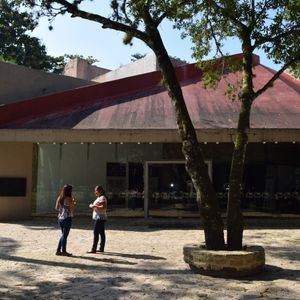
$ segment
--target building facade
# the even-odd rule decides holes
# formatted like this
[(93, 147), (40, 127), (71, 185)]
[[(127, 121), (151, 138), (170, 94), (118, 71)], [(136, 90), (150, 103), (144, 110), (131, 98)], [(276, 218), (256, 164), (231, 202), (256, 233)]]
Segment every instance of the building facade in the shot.
[[(0, 154), (2, 165), (0, 177), (0, 219), (25, 217), (31, 214), (53, 214), (55, 200), (62, 186), (67, 183), (72, 184), (77, 202), (77, 213), (89, 212), (88, 205), (93, 199), (93, 187), (98, 184), (105, 186), (109, 203), (110, 215), (155, 217), (160, 216), (187, 217), (198, 216), (196, 197), (189, 177), (186, 172), (172, 104), (165, 89), (161, 84), (161, 72), (156, 71), (60, 92), (0, 106)], [(252, 111), (244, 183), (241, 189), (243, 211), (251, 213), (300, 213), (300, 111), (299, 82), (284, 74), (273, 86), (255, 101)], [(235, 82), (240, 74), (226, 74), (215, 91), (201, 88), (201, 72), (193, 64), (176, 67), (177, 73), (198, 138), (203, 148), (208, 170), (216, 190), (222, 211), (226, 208), (229, 169), (240, 103), (228, 101), (224, 94), (228, 82)], [(273, 74), (272, 70), (259, 64), (259, 57), (254, 57), (255, 84), (258, 89)], [(13, 209), (16, 205), (21, 208), (18, 215)]]

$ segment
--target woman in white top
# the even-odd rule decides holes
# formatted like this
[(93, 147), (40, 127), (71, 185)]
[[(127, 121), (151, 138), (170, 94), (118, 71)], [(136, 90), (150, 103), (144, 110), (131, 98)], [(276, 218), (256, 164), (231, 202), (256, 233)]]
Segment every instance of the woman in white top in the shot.
[[(92, 217), (94, 221), (94, 228), (93, 230), (94, 236), (92, 248), (88, 253), (104, 252), (105, 243), (106, 239), (105, 230), (105, 223), (107, 219), (107, 200), (105, 196), (105, 192), (102, 186), (99, 185), (95, 187), (95, 194), (97, 197), (95, 201), (91, 204), (89, 206), (92, 210), (93, 208), (93, 213)], [(97, 249), (97, 245), (99, 241), (99, 234), (100, 236), (100, 246), (98, 251)]]

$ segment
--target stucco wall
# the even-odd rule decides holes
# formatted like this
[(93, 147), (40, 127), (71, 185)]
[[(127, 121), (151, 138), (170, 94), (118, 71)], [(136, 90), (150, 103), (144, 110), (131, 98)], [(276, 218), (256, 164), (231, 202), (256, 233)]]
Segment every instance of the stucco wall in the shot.
[(26, 218), (31, 215), (31, 198), (32, 176), (32, 167), (33, 147), (33, 143), (18, 143), (13, 142), (9, 143), (0, 143), (0, 177), (26, 177), (27, 181), (26, 188), (26, 197), (0, 197), (0, 221)]
[(63, 75), (79, 78), (86, 80), (91, 80), (91, 79), (104, 74), (110, 71), (110, 70), (103, 68), (91, 65), (84, 59), (79, 58), (75, 58), (67, 63), (63, 72)]
[[(136, 61), (109, 72), (103, 75), (101, 75), (91, 80), (96, 81), (101, 83), (103, 82), (110, 81), (137, 75), (141, 74), (155, 71), (159, 70), (159, 68), (157, 60), (155, 56), (153, 55), (148, 55)], [(178, 59), (171, 58), (171, 60), (174, 66), (178, 66), (186, 63)]]
[(12, 103), (15, 102), (41, 96), (59, 92), (79, 87), (95, 84), (93, 82), (71, 77), (48, 73), (42, 71), (30, 69), (26, 67), (0, 62), (0, 104)]

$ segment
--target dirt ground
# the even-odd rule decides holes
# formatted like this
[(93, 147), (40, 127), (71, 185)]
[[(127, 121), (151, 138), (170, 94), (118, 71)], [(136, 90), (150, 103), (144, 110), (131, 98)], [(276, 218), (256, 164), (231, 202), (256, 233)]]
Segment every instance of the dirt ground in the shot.
[(183, 244), (203, 242), (203, 231), (197, 227), (197, 223), (188, 223), (183, 220), (156, 220), (151, 223), (135, 219), (109, 219), (107, 225), (107, 242), (105, 253), (87, 254), (86, 251), (90, 250), (92, 241), (92, 220), (88, 218), (74, 218), (68, 241), (68, 251), (73, 253), (72, 257), (55, 256), (55, 252), (60, 232), (55, 218), (38, 218), (21, 222), (0, 223), (0, 299), (223, 299), (300, 299), (300, 231), (297, 226), (287, 227), (284, 223), (272, 229), (268, 226), (250, 226), (244, 233), (244, 245), (262, 245), (266, 252), (266, 266), (264, 272), (251, 278), (233, 279), (215, 278), (193, 273), (183, 259)]

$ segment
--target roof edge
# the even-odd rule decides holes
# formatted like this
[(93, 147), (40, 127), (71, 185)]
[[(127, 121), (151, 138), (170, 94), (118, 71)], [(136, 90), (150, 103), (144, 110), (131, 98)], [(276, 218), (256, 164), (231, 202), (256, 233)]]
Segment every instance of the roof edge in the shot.
[[(58, 113), (71, 112), (84, 105), (92, 105), (95, 103), (127, 96), (147, 89), (160, 87), (164, 89), (162, 85), (162, 76), (160, 71), (155, 71), (106, 82), (84, 87), (81, 87), (66, 91), (21, 101), (14, 103), (4, 105), (0, 107), (0, 129), (10, 125), (16, 125), (34, 119), (45, 117), (52, 114)], [(194, 63), (175, 67), (176, 76), (181, 83), (194, 78), (201, 78), (203, 73)], [(259, 64), (259, 56), (253, 54), (253, 64)], [(236, 54), (227, 57), (242, 59), (243, 54)]]
[[(156, 71), (148, 73), (97, 84), (89, 86), (76, 88), (71, 90), (21, 101), (0, 106), (0, 127), (4, 128), (6, 126), (45, 116), (59, 112), (63, 112), (72, 111), (78, 107), (89, 104), (90, 105), (94, 103), (104, 101), (108, 99), (114, 99), (132, 94), (151, 88), (163, 87), (162, 84), (162, 77), (160, 71)], [(175, 68), (176, 74), (179, 81), (184, 81), (196, 77), (200, 77), (202, 73), (193, 63)]]

